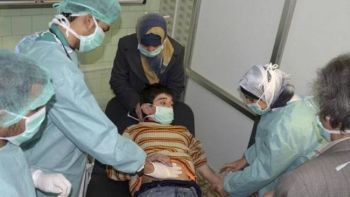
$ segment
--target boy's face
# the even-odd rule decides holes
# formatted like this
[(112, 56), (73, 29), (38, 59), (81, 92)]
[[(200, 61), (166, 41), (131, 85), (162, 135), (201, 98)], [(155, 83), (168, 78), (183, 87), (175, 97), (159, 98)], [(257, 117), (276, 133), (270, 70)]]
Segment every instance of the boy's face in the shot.
[(156, 106), (168, 107), (172, 107), (173, 105), (173, 101), (172, 96), (169, 95), (164, 93), (162, 93), (158, 95), (154, 98), (152, 105), (149, 103), (145, 103), (140, 106), (142, 112), (147, 115), (155, 114), (156, 110)]
[(155, 97), (155, 99), (153, 101), (153, 105), (155, 106), (172, 107), (173, 105), (173, 101), (172, 96), (169, 95), (164, 93), (162, 93)]

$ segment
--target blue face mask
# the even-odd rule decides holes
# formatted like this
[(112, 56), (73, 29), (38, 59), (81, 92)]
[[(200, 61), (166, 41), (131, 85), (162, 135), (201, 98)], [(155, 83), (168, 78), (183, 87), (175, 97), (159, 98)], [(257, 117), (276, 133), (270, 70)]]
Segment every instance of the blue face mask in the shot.
[(160, 46), (156, 49), (152, 51), (149, 51), (146, 49), (140, 44), (138, 44), (138, 49), (140, 52), (142, 54), (147, 57), (151, 57), (151, 58), (156, 56), (160, 54), (163, 49), (163, 45)]
[(38, 131), (41, 125), (45, 118), (46, 112), (46, 108), (44, 107), (38, 111), (34, 114), (28, 117), (23, 117), (25, 120), (25, 131), (22, 133), (18, 135), (9, 137), (0, 137), (0, 139), (3, 139), (8, 141), (15, 145), (19, 146), (21, 144), (31, 139)]
[(261, 109), (260, 105), (258, 103), (258, 101), (254, 103), (247, 104), (247, 107), (252, 110), (255, 114), (260, 115), (262, 115), (266, 113), (266, 111), (267, 113), (269, 109), (267, 106), (265, 109)]
[(91, 51), (96, 48), (102, 45), (102, 44), (104, 40), (105, 34), (101, 27), (98, 25), (94, 17), (93, 18), (96, 27), (94, 33), (91, 34), (87, 36), (83, 36), (81, 35), (78, 37), (80, 41), (79, 50), (77, 51), (82, 52), (87, 52)]
[(156, 106), (156, 110), (155, 114), (150, 115), (147, 117), (150, 117), (154, 119), (156, 121), (161, 124), (169, 124), (173, 121), (174, 117), (174, 115), (173, 108), (171, 107)]
[(316, 120), (318, 125), (320, 129), (320, 133), (322, 137), (326, 139), (327, 141), (331, 141), (331, 134), (332, 132), (325, 128), (324, 127), (320, 120), (318, 116), (317, 116)]

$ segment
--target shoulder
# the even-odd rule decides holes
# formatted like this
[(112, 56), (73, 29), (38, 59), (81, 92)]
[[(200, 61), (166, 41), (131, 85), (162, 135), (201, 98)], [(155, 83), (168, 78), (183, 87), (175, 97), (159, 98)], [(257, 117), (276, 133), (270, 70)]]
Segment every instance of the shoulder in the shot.
[(179, 42), (172, 38), (173, 37), (168, 36), (169, 41), (170, 41), (174, 48), (174, 52), (175, 54), (179, 54), (184, 53), (184, 48)]
[(119, 39), (118, 44), (120, 48), (120, 46), (128, 48), (131, 46), (136, 48), (138, 43), (137, 38), (135, 33), (131, 34), (130, 34), (123, 37)]
[(301, 124), (291, 124), (297, 122), (308, 123), (307, 125), (311, 125), (310, 122), (314, 122), (315, 119), (317, 114), (316, 108), (313, 105), (313, 104), (308, 101), (304, 100), (300, 100), (298, 101), (294, 101), (285, 106), (272, 111), (269, 116), (273, 116), (271, 117), (276, 121), (280, 123), (288, 123), (288, 125), (292, 125), (296, 126), (299, 125), (303, 125)]

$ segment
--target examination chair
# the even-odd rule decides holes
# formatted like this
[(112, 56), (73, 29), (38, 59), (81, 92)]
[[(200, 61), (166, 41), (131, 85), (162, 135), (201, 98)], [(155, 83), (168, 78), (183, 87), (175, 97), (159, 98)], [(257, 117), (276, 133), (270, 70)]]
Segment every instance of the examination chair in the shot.
[[(130, 196), (128, 181), (116, 181), (108, 179), (106, 175), (106, 165), (103, 164), (96, 160), (95, 159), (95, 163), (87, 190), (86, 197), (126, 197)], [(128, 126), (139, 123), (131, 118), (127, 117), (127, 111), (121, 104), (115, 96), (107, 104), (105, 112), (108, 118), (118, 127), (118, 132), (121, 134)], [(194, 115), (192, 109), (186, 104), (182, 102), (175, 102), (174, 107), (174, 122), (171, 124), (178, 125), (182, 125), (188, 128), (188, 129), (193, 135), (195, 134)]]

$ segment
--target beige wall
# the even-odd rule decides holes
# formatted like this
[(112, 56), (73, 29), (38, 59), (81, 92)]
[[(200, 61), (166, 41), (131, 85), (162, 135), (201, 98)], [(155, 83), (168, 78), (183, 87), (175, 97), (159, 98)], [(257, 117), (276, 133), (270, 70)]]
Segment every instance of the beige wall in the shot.
[[(81, 67), (85, 74), (85, 78), (88, 85), (95, 96), (98, 102), (103, 109), (108, 101), (113, 95), (109, 85), (110, 72), (116, 51), (117, 43), (120, 37), (134, 32), (135, 25), (138, 17), (142, 15), (146, 12), (159, 12), (161, 0), (148, 0), (145, 5), (122, 5), (122, 14), (120, 20), (112, 26), (110, 31), (106, 34), (106, 38), (103, 46), (94, 51), (80, 56), (81, 63)], [(5, 49), (13, 50), (17, 42), (24, 36), (34, 32), (46, 30), (48, 27), (48, 23), (56, 12), (53, 8), (37, 8), (15, 9), (6, 9), (2, 8), (0, 11), (0, 48)]]

